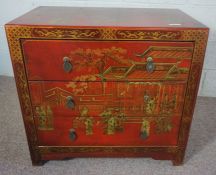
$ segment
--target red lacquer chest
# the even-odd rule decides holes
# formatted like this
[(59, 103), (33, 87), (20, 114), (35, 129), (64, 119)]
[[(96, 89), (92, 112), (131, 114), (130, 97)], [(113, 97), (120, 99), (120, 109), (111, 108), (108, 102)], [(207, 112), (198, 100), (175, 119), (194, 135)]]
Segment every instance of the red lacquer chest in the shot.
[(6, 30), (25, 127), (33, 165), (39, 165), (45, 160), (70, 158), (71, 157), (151, 157), (155, 159), (161, 159), (172, 160), (174, 165), (182, 164), (184, 156), (201, 74), (208, 34), (208, 28), (196, 21), (179, 10), (163, 9), (134, 9), (100, 8), (44, 7), (39, 7), (5, 25)]

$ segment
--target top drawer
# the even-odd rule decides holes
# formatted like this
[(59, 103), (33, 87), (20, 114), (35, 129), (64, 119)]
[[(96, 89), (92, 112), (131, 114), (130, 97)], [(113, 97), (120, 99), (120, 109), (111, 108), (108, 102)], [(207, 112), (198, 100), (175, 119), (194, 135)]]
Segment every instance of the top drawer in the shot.
[(29, 80), (58, 80), (81, 81), (148, 81), (179, 80), (179, 81), (187, 79), (193, 54), (193, 42), (170, 42), (134, 41), (86, 41), (64, 40), (22, 40), (22, 44), (27, 74)]

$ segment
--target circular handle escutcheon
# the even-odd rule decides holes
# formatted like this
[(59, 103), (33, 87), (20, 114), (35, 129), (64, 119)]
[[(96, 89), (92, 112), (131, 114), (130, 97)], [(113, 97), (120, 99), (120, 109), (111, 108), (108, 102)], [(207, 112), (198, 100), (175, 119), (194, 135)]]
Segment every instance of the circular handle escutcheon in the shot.
[(77, 135), (75, 129), (73, 129), (73, 128), (69, 130), (69, 138), (73, 141), (75, 141), (77, 139)]
[(67, 108), (72, 109), (76, 108), (75, 107), (75, 103), (72, 96), (67, 96), (66, 99), (66, 104)]
[(73, 65), (71, 64), (70, 59), (69, 57), (64, 57), (63, 60), (63, 67), (64, 71), (68, 73), (73, 69)]
[(155, 68), (155, 63), (154, 65), (153, 58), (152, 57), (148, 57), (147, 60), (146, 68), (147, 72), (151, 73), (154, 72)]

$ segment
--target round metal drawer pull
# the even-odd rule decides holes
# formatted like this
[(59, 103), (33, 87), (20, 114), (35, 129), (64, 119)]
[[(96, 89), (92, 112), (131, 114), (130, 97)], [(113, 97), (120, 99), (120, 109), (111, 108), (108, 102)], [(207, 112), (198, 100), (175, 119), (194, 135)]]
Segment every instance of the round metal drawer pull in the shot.
[(150, 98), (149, 95), (145, 94), (144, 97), (144, 101), (147, 102), (148, 102), (149, 98)]
[(69, 138), (73, 141), (75, 141), (77, 139), (77, 135), (75, 129), (73, 129), (73, 128), (69, 130)]
[(152, 57), (148, 57), (147, 60), (146, 68), (147, 72), (152, 73), (155, 69), (155, 65), (153, 61), (153, 58)]
[(71, 109), (74, 109), (75, 107), (75, 103), (72, 96), (67, 96), (66, 99), (66, 106)]
[(70, 59), (69, 57), (64, 57), (63, 60), (63, 67), (64, 71), (68, 73), (73, 69), (73, 65), (71, 64)]

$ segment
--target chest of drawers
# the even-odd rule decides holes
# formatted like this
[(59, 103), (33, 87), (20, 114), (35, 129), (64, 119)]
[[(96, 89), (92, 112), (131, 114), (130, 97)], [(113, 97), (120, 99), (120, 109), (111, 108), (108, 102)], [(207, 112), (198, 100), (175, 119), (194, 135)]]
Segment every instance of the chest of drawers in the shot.
[(208, 35), (208, 28), (180, 11), (164, 9), (132, 9), (98, 8), (40, 7), (12, 21), (5, 26), (7, 35), (24, 123), (33, 165), (39, 165), (44, 160), (61, 159), (73, 157), (151, 157), (155, 159), (172, 160), (174, 165), (180, 165), (183, 161), (196, 99)]

